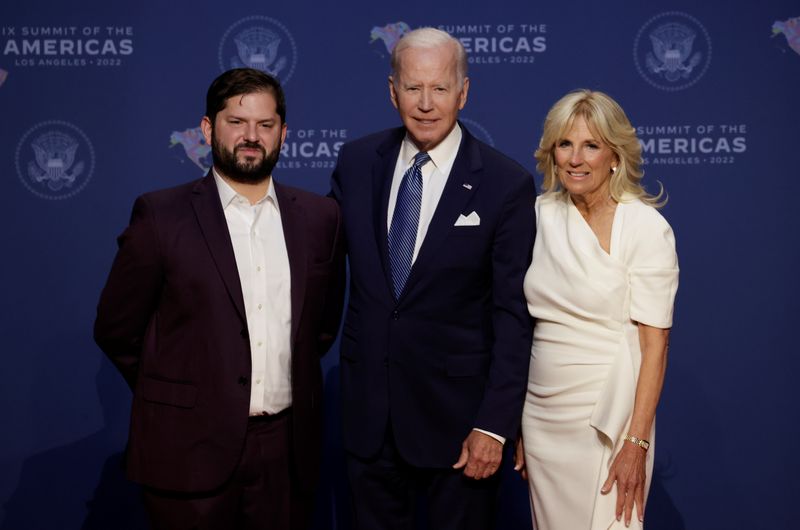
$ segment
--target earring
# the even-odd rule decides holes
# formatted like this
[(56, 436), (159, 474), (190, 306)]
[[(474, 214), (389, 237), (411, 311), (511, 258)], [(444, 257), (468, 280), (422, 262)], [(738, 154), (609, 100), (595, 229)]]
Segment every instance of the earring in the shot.
[(612, 174), (616, 172), (617, 168), (616, 166), (612, 166), (610, 169)]

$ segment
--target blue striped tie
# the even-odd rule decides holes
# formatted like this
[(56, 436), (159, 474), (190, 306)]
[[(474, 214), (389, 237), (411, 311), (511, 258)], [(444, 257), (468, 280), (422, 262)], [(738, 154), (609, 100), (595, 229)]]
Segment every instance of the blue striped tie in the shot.
[(420, 214), (423, 184), (421, 167), (431, 159), (427, 152), (420, 152), (415, 156), (413, 165), (404, 173), (399, 189), (388, 237), (388, 248), (395, 299), (399, 299), (402, 293), (411, 269)]

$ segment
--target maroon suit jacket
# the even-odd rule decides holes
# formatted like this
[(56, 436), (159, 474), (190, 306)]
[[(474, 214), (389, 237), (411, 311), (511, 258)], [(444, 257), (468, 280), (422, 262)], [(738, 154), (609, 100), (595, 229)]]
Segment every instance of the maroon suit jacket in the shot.
[[(217, 488), (231, 476), (243, 448), (249, 413), (251, 363), (249, 337), (240, 282), (228, 229), (213, 176), (209, 174), (203, 179), (177, 187), (146, 194), (136, 199), (129, 226), (118, 239), (119, 249), (99, 303), (94, 332), (96, 342), (118, 368), (133, 391), (132, 415), (127, 454), (127, 472), (130, 479), (153, 488), (182, 492), (202, 492)], [(291, 272), (292, 420), (293, 463), (300, 488), (313, 489), (318, 476), (321, 438), (322, 380), (320, 358), (330, 347), (338, 330), (344, 291), (344, 258), (340, 213), (334, 200), (275, 183)]]

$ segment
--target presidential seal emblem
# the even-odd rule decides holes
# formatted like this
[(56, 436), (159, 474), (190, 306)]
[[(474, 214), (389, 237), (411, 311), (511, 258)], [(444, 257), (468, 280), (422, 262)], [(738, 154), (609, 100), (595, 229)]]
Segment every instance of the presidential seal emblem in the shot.
[(277, 20), (264, 16), (250, 16), (237, 21), (226, 30), (220, 42), (218, 54), (219, 64), (222, 72), (230, 69), (247, 67), (260, 70), (276, 78), (285, 85), (293, 73), (297, 58), (297, 51), (294, 38), (284, 25)]
[(17, 146), (15, 160), (18, 176), (27, 189), (39, 197), (47, 199), (64, 199), (74, 196), (82, 190), (90, 180), (94, 170), (95, 158), (93, 146), (84, 132), (73, 124), (62, 121), (45, 121), (34, 126), (23, 135)]
[(699, 80), (708, 68), (711, 58), (711, 40), (706, 29), (696, 18), (681, 12), (665, 12), (653, 17), (642, 26), (636, 36), (634, 44), (634, 62), (641, 76), (651, 85), (662, 90), (675, 91), (688, 88)]
[(495, 142), (487, 129), (477, 122), (468, 118), (459, 117), (459, 121), (463, 123), (472, 135), (476, 138), (482, 141), (491, 147), (495, 147)]

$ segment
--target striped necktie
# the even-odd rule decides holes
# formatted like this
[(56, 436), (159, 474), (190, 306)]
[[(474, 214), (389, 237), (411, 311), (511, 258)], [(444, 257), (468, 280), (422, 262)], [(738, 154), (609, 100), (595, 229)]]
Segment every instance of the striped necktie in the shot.
[(399, 299), (402, 293), (411, 269), (417, 234), (421, 205), (423, 184), (421, 167), (431, 159), (427, 152), (419, 152), (415, 157), (412, 165), (403, 176), (399, 189), (388, 237), (388, 247), (395, 300)]

